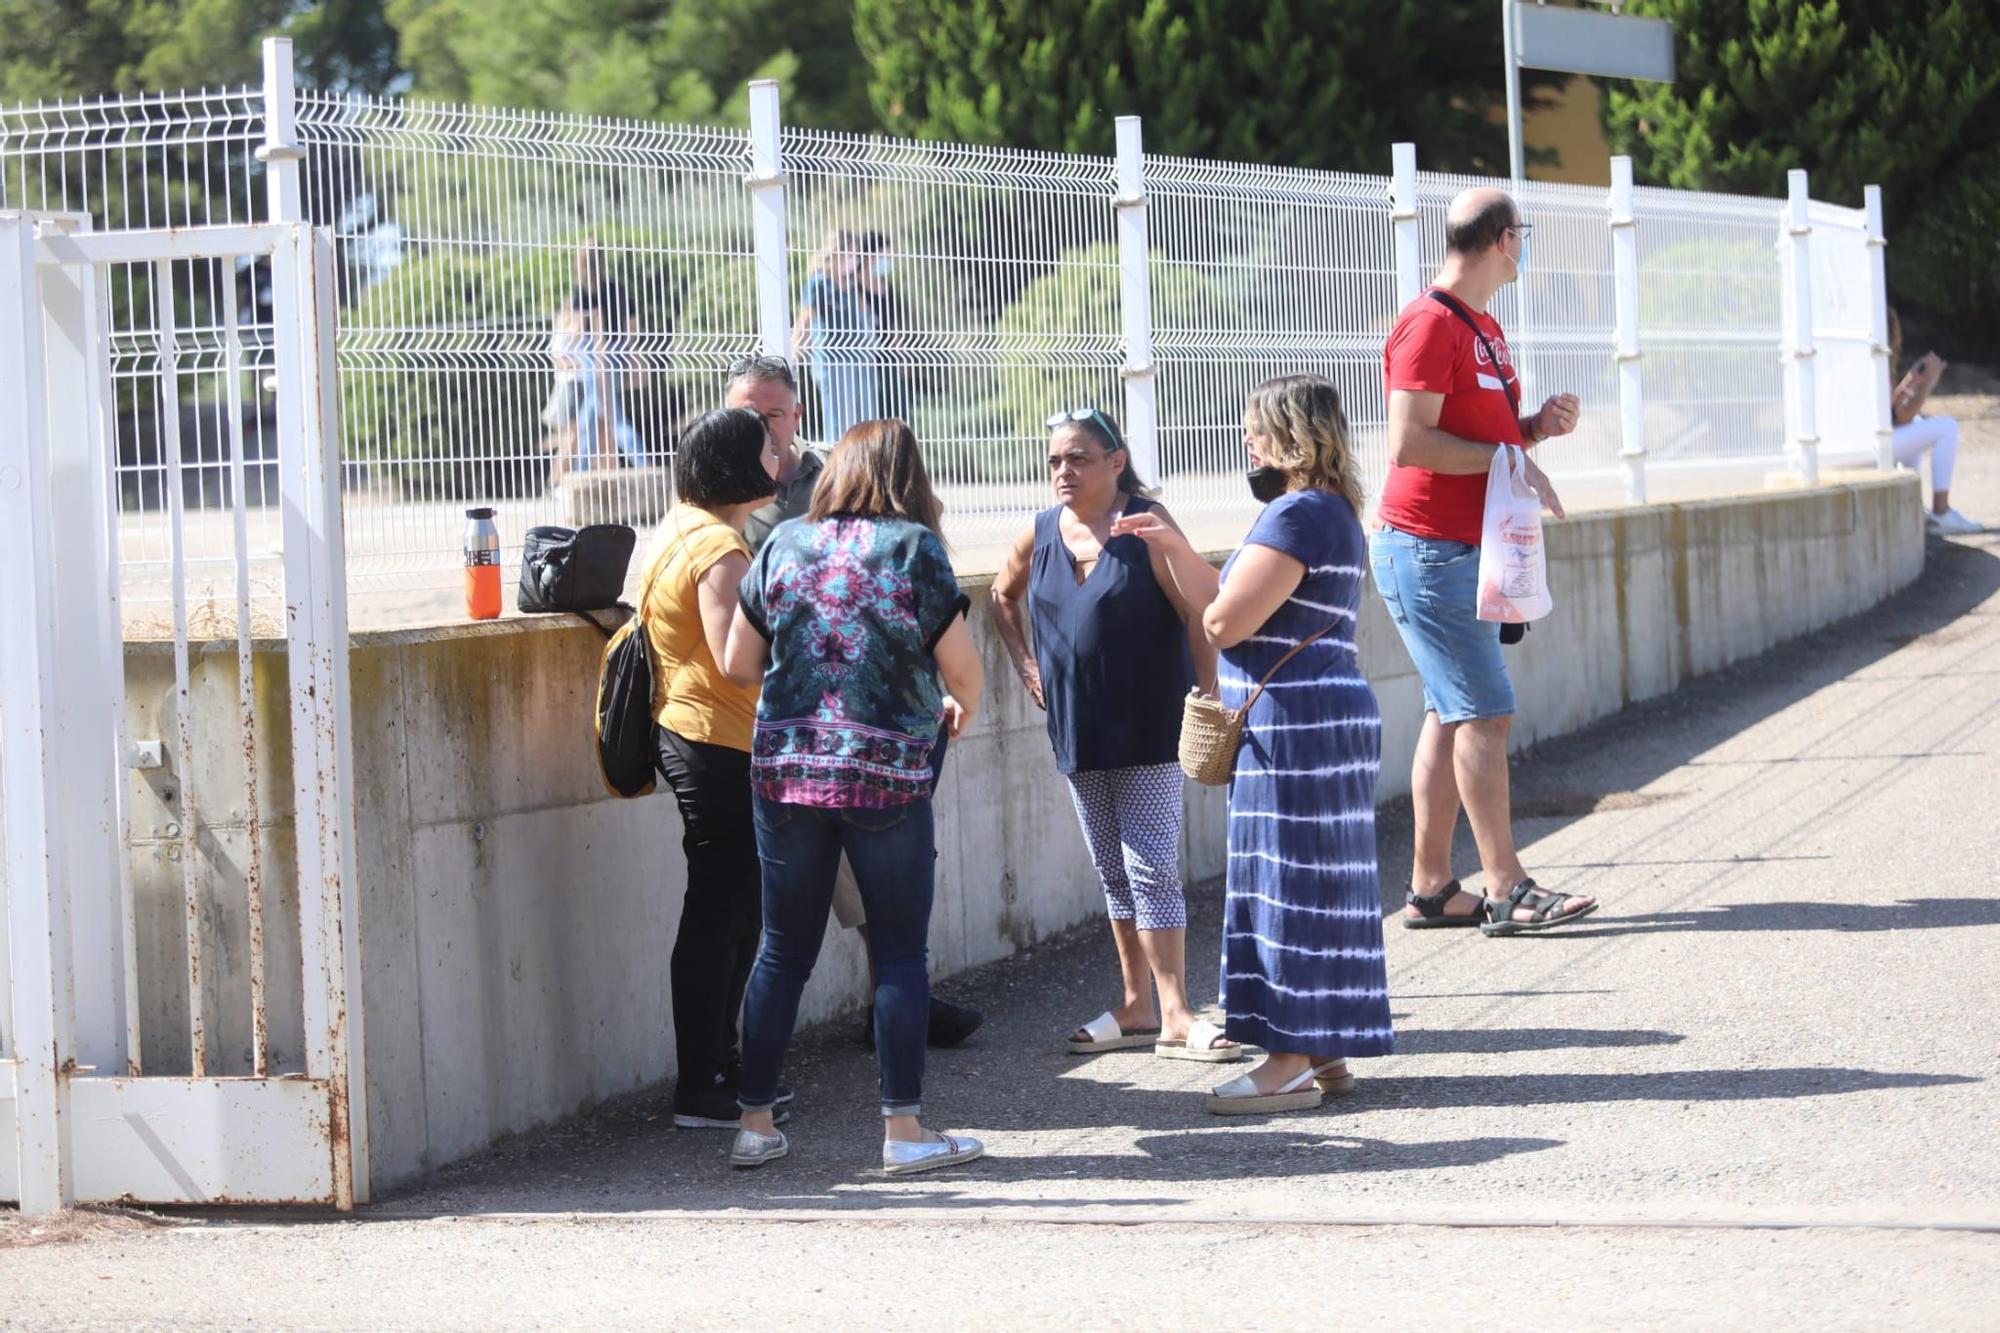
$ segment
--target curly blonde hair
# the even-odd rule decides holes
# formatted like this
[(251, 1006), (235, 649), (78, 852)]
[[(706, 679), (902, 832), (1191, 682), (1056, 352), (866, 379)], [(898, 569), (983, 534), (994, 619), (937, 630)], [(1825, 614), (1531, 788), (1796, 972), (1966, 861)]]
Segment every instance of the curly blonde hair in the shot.
[(1350, 432), (1337, 387), (1330, 379), (1315, 375), (1300, 374), (1274, 377), (1253, 388), (1244, 408), (1244, 426), (1267, 446), (1266, 461), (1290, 475), (1294, 485), (1329, 490), (1346, 498), (1358, 517), (1364, 510), (1364, 496), (1350, 443)]

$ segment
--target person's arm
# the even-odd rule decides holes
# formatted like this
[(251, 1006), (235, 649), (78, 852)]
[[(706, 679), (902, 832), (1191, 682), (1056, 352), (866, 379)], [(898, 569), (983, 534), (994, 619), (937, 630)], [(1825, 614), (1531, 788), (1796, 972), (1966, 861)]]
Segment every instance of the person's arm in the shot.
[(1925, 402), (1941, 377), (1945, 363), (1933, 353), (1927, 353), (1911, 367), (1897, 387), (1892, 402), (1892, 425), (1906, 425), (1920, 413)]
[(714, 661), (720, 664), (724, 659), (734, 618), (738, 609), (740, 584), (749, 567), (748, 558), (738, 551), (731, 551), (711, 565), (697, 583), (697, 603), (705, 640)]
[(955, 741), (962, 736), (977, 710), (984, 684), (983, 669), (964, 616), (956, 614), (932, 651), (946, 694), (944, 702), (945, 724), (949, 738)]
[[(1389, 397), (1389, 438), (1392, 463), (1397, 466), (1413, 466), (1448, 475), (1476, 475), (1489, 471), (1497, 445), (1468, 442), (1438, 427), (1445, 395), (1408, 390), (1391, 390)], [(1557, 395), (1531, 420), (1562, 427), (1539, 430), (1540, 438), (1566, 433), (1576, 424), (1575, 401), (1571, 395)], [(1548, 477), (1531, 456), (1523, 455), (1527, 480), (1554, 516), (1561, 517), (1566, 513)], [(1563, 411), (1552, 410), (1567, 399)]]
[(801, 295), (800, 308), (790, 336), (790, 359), (795, 368), (799, 366), (802, 351), (814, 320), (817, 295), (824, 282), (817, 274), (809, 278)]
[(1019, 678), (1037, 707), (1046, 708), (1038, 664), (1030, 649), (1022, 615), (1022, 604), (1027, 594), (1035, 534), (1032, 525), (1023, 532), (1010, 549), (992, 586), (990, 597), (990, 615)]
[(1439, 428), (1445, 394), (1398, 389), (1390, 391), (1388, 406), (1388, 438), (1391, 463), (1396, 466), (1417, 467), (1447, 475), (1475, 475), (1489, 471), (1496, 445), (1465, 440)]
[(1548, 398), (1537, 412), (1518, 419), (1525, 448), (1530, 448), (1543, 441), (1568, 434), (1574, 430), (1580, 415), (1580, 401), (1574, 394), (1557, 394)]
[(1169, 594), (1198, 617), (1216, 597), (1220, 573), (1195, 550), (1177, 527), (1161, 518), (1158, 508), (1134, 515), (1125, 515), (1112, 524), (1113, 535), (1135, 535), (1164, 554), (1167, 577), (1162, 584), (1175, 590)]
[(626, 384), (636, 387), (650, 383), (651, 371), (644, 359), (633, 355), (630, 351), (641, 328), (635, 312), (628, 306), (628, 314), (622, 331), (626, 336), (619, 341), (626, 352), (622, 373)]
[(1306, 566), (1294, 557), (1265, 545), (1248, 545), (1237, 554), (1229, 583), (1203, 612), (1202, 625), (1210, 642), (1219, 650), (1234, 647), (1253, 636), (1299, 586), (1305, 576)]
[(738, 686), (749, 688), (761, 683), (767, 665), (769, 644), (765, 638), (751, 623), (740, 605), (735, 610), (727, 632), (727, 640), (719, 663), (724, 675)]
[[(1202, 609), (1193, 605), (1176, 580), (1161, 545), (1148, 543), (1148, 554), (1154, 577), (1183, 621), (1197, 685), (1205, 693), (1215, 693), (1218, 660), (1216, 648), (1209, 640), (1203, 625)], [(1151, 511), (1183, 538), (1183, 543), (1192, 549), (1192, 545), (1164, 506), (1154, 505)]]

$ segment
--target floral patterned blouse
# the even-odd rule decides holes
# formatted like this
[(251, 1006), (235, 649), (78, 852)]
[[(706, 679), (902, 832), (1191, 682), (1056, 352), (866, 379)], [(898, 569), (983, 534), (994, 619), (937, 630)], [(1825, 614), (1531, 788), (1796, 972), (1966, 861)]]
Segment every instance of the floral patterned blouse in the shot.
[(751, 779), (759, 796), (793, 804), (839, 808), (885, 808), (928, 798), (932, 788), (931, 752), (938, 738), (943, 694), (932, 651), (949, 626), (968, 607), (938, 536), (917, 523), (897, 518), (834, 517), (816, 522), (800, 518), (779, 525), (759, 551), (738, 593), (745, 617), (771, 644), (752, 744)]

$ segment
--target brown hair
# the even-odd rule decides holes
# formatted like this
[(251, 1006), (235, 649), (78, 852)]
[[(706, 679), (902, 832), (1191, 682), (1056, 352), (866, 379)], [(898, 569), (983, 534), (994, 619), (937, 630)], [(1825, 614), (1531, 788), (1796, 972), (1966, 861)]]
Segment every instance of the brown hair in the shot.
[(941, 505), (934, 493), (916, 436), (905, 422), (885, 419), (860, 422), (848, 430), (833, 450), (813, 492), (807, 517), (816, 522), (831, 517), (900, 517), (919, 523), (941, 537)]
[(1364, 498), (1350, 443), (1349, 427), (1336, 386), (1325, 377), (1301, 374), (1270, 378), (1253, 389), (1245, 406), (1244, 425), (1268, 444), (1267, 462), (1287, 473), (1295, 484), (1332, 491), (1346, 498), (1358, 517), (1363, 512)]

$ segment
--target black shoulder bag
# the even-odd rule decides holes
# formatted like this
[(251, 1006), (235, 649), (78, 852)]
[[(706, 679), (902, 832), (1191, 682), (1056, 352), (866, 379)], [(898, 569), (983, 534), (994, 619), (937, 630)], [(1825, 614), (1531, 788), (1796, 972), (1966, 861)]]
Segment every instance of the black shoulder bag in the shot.
[(637, 540), (634, 528), (620, 524), (595, 524), (576, 529), (550, 525), (530, 528), (524, 537), (517, 608), (526, 613), (583, 612), (608, 609), (618, 605)]

